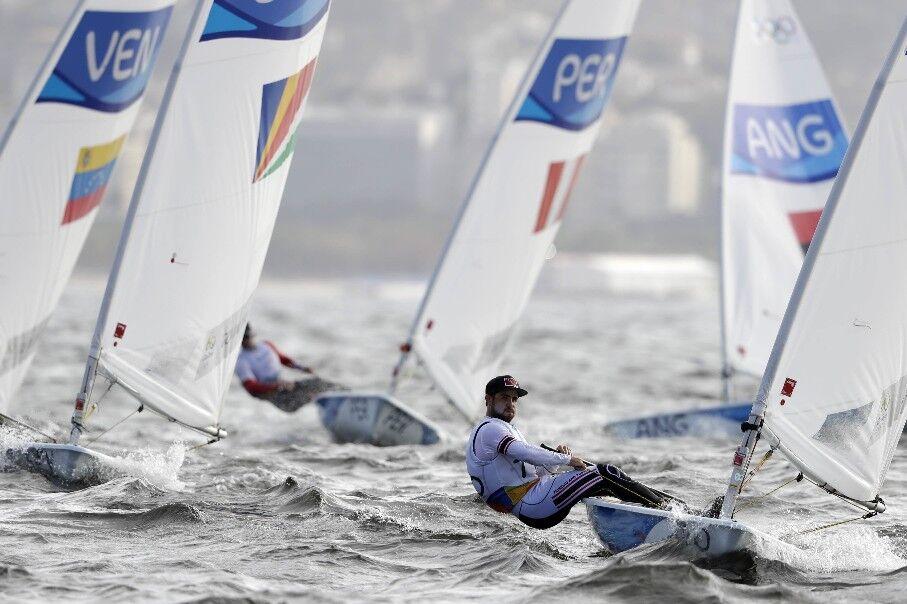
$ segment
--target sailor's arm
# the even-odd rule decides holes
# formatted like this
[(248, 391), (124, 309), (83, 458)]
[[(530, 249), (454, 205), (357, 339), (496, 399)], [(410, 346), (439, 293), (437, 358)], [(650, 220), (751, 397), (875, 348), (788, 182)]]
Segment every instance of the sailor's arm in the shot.
[(551, 451), (538, 447), (517, 439), (508, 434), (500, 443), (498, 447), (498, 451), (506, 456), (511, 457), (536, 466), (547, 466), (574, 465), (572, 455), (555, 451)]
[(272, 349), (272, 350), (277, 356), (281, 364), (286, 367), (296, 369), (306, 373), (313, 373), (313, 371), (310, 367), (304, 366), (298, 363), (290, 357), (281, 352), (271, 341), (266, 341), (265, 344)]

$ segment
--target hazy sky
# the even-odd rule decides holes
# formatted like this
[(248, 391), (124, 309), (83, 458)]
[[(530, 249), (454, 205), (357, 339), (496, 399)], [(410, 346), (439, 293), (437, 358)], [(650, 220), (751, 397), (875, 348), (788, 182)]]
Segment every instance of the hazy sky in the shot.
[[(362, 239), (352, 246), (338, 244), (358, 221), (370, 222), (380, 208), (348, 208), (325, 196), (306, 196), (305, 191), (289, 190), (269, 264), (273, 269), (292, 256), (294, 270), (314, 270), (294, 259), (315, 256), (319, 266), (336, 265), (330, 272), (409, 271), (424, 273), (431, 267), (502, 106), (468, 97), (464, 83), (474, 72), (503, 73), (508, 63), (528, 61), (561, 3), (557, 0), (335, 0), (309, 108), (331, 109), (354, 118), (377, 107), (398, 106), (447, 110), (459, 120), (465, 110), (484, 130), (450, 144), (444, 168), (431, 178), (444, 178), (444, 184), (414, 212), (406, 211), (407, 229), (389, 225), (374, 229), (375, 240)], [(625, 237), (626, 221), (618, 211), (604, 206), (599, 213), (595, 189), (581, 182), (562, 231), (560, 249), (695, 251), (709, 255), (715, 246), (718, 173), (727, 76), (737, 4), (730, 0), (643, 0), (609, 110), (622, 118), (656, 110), (672, 112), (686, 121), (706, 153), (699, 215), (681, 224), (667, 223), (636, 229), (638, 240)], [(907, 0), (794, 0), (795, 7), (818, 52), (849, 128), (854, 128), (869, 89), (907, 9)], [(0, 79), (0, 122), (5, 125), (75, 1), (0, 0)], [(184, 28), (192, 2), (181, 0), (146, 102), (144, 115), (129, 143), (133, 157), (140, 157), (169, 66)], [(119, 226), (116, 199), (105, 202), (105, 214), (88, 244), (83, 266), (104, 266)], [(118, 166), (114, 188), (127, 193), (135, 177), (135, 165)], [(404, 249), (415, 251), (408, 257), (384, 255), (390, 235)], [(316, 151), (300, 140), (294, 170), (305, 170), (302, 158)], [(595, 153), (618, 154), (605, 129)], [(390, 178), (411, 168), (403, 162), (392, 169)]]

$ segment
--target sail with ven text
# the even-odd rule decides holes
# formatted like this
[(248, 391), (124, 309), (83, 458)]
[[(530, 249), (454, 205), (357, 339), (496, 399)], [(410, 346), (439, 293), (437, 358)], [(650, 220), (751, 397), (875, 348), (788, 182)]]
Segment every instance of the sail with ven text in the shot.
[(0, 144), (0, 291), (0, 412), (8, 409), (34, 357), (36, 345), (68, 281), (109, 184), (126, 138), (134, 123), (171, 16), (173, 0), (87, 0), (78, 4)]

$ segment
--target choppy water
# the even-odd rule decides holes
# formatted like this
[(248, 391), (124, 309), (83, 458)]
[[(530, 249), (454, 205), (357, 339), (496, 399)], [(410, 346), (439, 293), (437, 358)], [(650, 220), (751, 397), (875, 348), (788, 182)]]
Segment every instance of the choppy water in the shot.
[[(104, 437), (106, 450), (119, 453), (128, 476), (80, 492), (59, 493), (41, 478), (13, 471), (0, 473), (0, 599), (29, 600), (193, 601), (211, 597), (227, 599), (345, 601), (475, 600), (608, 601), (902, 601), (907, 582), (907, 454), (897, 453), (885, 491), (890, 510), (879, 518), (763, 546), (711, 569), (693, 565), (662, 545), (612, 557), (603, 554), (580, 505), (559, 527), (537, 532), (478, 504), (465, 473), (461, 441), (467, 431), (416, 371), (401, 397), (435, 418), (458, 439), (440, 446), (385, 448), (331, 444), (310, 407), (290, 416), (232, 389), (224, 424), (233, 436), (214, 446), (186, 452), (198, 439), (153, 419), (139, 415)], [(661, 274), (634, 280), (632, 271), (611, 276), (563, 263), (550, 270), (533, 300), (506, 369), (517, 375), (533, 394), (521, 402), (519, 423), (531, 439), (569, 443), (584, 456), (618, 463), (632, 475), (702, 504), (722, 490), (732, 443), (724, 441), (622, 442), (602, 437), (598, 426), (607, 419), (713, 401), (717, 389), (717, 332), (714, 281), (692, 274), (670, 280)], [(255, 310), (257, 329), (317, 367), (325, 375), (360, 387), (383, 387), (421, 291), (420, 284), (357, 281), (325, 283), (268, 283), (262, 287)], [(19, 406), (44, 428), (58, 431), (66, 425), (103, 282), (82, 280), (70, 286), (48, 332)], [(776, 537), (854, 514), (806, 485), (787, 488), (740, 515)], [(127, 398), (111, 394), (96, 425), (108, 426), (135, 407)], [(756, 489), (767, 490), (794, 474), (776, 455)]]

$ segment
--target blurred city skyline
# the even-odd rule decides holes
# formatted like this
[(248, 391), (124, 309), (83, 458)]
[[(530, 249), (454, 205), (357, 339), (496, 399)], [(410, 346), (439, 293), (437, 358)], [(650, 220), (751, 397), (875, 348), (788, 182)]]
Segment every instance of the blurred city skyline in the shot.
[[(424, 276), (431, 270), (496, 126), (561, 4), (560, 0), (334, 0), (313, 89), (300, 129), (296, 154), (265, 271), (267, 275), (363, 276), (371, 274)], [(577, 187), (558, 240), (558, 249), (577, 252), (694, 253), (713, 258), (716, 254), (722, 130), (737, 3), (725, 0), (643, 0), (619, 73), (602, 132)], [(820, 57), (849, 130), (854, 127), (882, 61), (907, 10), (907, 2), (890, 0), (864, 3), (793, 0), (793, 4)], [(76, 1), (0, 0), (0, 76), (6, 84), (0, 91), (0, 126), (4, 129)], [(188, 22), (192, 2), (179, 1), (141, 114), (78, 267), (79, 271), (106, 272), (167, 76)]]

